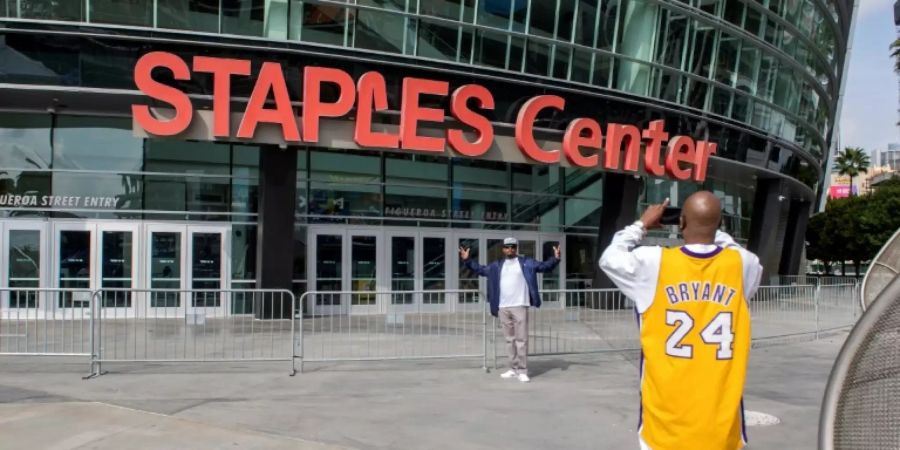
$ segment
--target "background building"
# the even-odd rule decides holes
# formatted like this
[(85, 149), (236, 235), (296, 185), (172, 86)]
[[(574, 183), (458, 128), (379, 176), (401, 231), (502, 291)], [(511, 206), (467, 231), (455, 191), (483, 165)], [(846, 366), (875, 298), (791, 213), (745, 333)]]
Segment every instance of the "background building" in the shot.
[[(798, 270), (807, 216), (824, 179), (826, 154), (831, 142), (851, 13), (849, 0), (696, 0), (677, 2), (650, 0), (367, 0), (350, 4), (334, 1), (258, 0), (0, 0), (0, 208), (2, 212), (0, 286), (207, 288), (254, 286), (323, 290), (434, 289), (476, 287), (482, 282), (459, 266), (455, 248), (467, 244), (482, 262), (498, 256), (502, 237), (516, 234), (525, 253), (542, 259), (559, 243), (565, 256), (557, 271), (541, 278), (546, 289), (608, 286), (597, 270), (598, 251), (618, 228), (634, 220), (642, 205), (671, 197), (676, 205), (697, 188), (711, 189), (724, 198), (725, 227), (760, 256), (768, 274), (790, 274)], [(468, 158), (450, 151), (431, 153), (363, 148), (353, 143), (351, 116), (323, 121), (319, 143), (300, 145), (254, 136), (244, 139), (213, 139), (209, 133), (190, 132), (167, 138), (151, 137), (132, 122), (132, 105), (168, 106), (136, 88), (134, 78), (138, 59), (153, 51), (172, 53), (188, 64), (197, 56), (251, 61), (253, 75), (231, 77), (231, 112), (238, 114), (246, 108), (263, 62), (280, 63), (296, 115), (304, 100), (300, 81), (306, 66), (337, 68), (356, 78), (375, 70), (386, 78), (388, 108), (374, 119), (388, 131), (398, 128), (403, 77), (447, 81), (450, 91), (469, 82), (483, 85), (493, 94), (495, 108), (483, 111), (498, 136), (488, 158)], [(646, 175), (583, 168), (510, 157), (516, 118), (526, 100), (549, 93), (566, 99), (565, 110), (537, 116), (540, 139), (558, 143), (566, 126), (577, 116), (646, 128), (652, 120), (665, 120), (666, 131), (719, 145), (703, 184)], [(188, 94), (199, 127), (209, 130), (214, 88), (211, 76), (195, 70), (185, 78), (159, 68), (151, 76)], [(364, 312), (386, 307), (370, 296), (357, 296), (331, 304), (337, 311)], [(423, 298), (405, 296), (391, 302), (437, 308), (453, 307), (445, 298), (425, 306)], [(448, 126), (454, 124), (447, 98), (427, 97), (431, 107), (445, 109)], [(174, 300), (157, 308), (191, 308), (208, 306)], [(326, 88), (321, 97), (334, 102), (339, 94)], [(129, 302), (104, 307), (132, 308)]]

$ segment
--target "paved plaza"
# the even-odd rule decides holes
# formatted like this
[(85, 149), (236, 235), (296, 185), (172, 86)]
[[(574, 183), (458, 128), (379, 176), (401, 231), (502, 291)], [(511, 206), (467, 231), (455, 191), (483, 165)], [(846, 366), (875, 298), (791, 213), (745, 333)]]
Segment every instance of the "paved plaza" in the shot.
[[(85, 382), (79, 378), (89, 370), (83, 359), (70, 360), (3, 357), (0, 365), (0, 448), (110, 449), (211, 448), (504, 449), (636, 449), (635, 427), (638, 411), (636, 352), (622, 352), (593, 355), (534, 357), (530, 363), (533, 380), (529, 385), (499, 378), (497, 371), (483, 373), (478, 360), (456, 361), (307, 364), (307, 372), (290, 378), (281, 363), (249, 363), (241, 365), (157, 364), (107, 364), (108, 374)], [(846, 334), (842, 332), (819, 341), (763, 346), (752, 350), (746, 395), (746, 409), (775, 415), (781, 424), (749, 428), (752, 449), (815, 449), (819, 406), (831, 365)]]

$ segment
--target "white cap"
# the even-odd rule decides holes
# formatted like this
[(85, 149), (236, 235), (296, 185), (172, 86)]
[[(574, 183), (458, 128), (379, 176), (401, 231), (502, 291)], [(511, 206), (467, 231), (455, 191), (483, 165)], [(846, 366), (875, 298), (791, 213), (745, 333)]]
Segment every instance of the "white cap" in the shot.
[(516, 238), (510, 237), (508, 237), (504, 239), (503, 243), (504, 247), (506, 245), (516, 245), (517, 247), (518, 242)]

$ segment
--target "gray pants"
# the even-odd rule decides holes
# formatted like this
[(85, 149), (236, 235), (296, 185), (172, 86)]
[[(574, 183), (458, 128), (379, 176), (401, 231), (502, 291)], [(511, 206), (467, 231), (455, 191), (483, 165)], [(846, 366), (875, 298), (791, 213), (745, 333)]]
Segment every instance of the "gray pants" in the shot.
[(527, 373), (528, 329), (528, 307), (524, 306), (518, 307), (500, 308), (499, 315), (504, 334), (506, 341), (510, 364), (510, 368), (522, 373)]

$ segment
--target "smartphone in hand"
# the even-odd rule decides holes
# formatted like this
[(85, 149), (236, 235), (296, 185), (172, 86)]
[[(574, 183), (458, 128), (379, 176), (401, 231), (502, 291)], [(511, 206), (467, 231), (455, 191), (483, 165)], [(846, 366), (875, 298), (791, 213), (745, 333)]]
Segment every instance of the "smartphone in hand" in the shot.
[(661, 225), (678, 225), (680, 222), (680, 217), (683, 209), (676, 207), (666, 207), (663, 212), (660, 222)]

